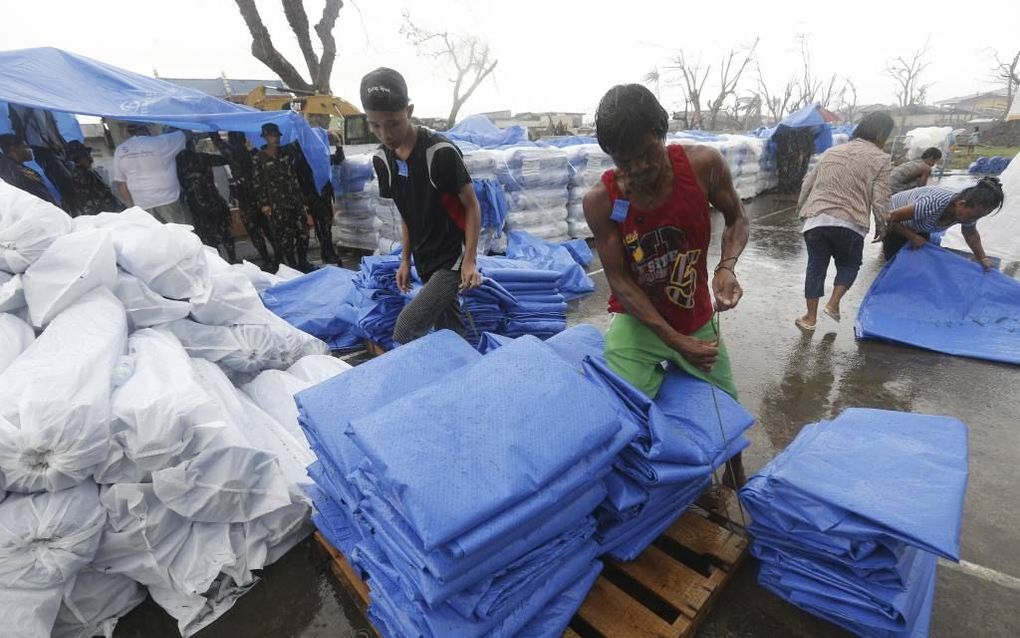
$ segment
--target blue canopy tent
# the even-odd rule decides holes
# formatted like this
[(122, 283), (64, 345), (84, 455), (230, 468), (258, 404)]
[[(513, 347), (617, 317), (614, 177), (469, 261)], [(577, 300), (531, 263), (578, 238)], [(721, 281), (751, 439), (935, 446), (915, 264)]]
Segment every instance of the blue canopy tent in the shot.
[(259, 135), (263, 124), (271, 122), (278, 124), (283, 136), (282, 143), (298, 142), (312, 169), (316, 185), (321, 190), (330, 179), (329, 148), (298, 113), (290, 111), (259, 111), (210, 96), (195, 90), (127, 71), (99, 61), (54, 48), (32, 48), (0, 52), (0, 99), (13, 104), (60, 113), (71, 113), (166, 125), (194, 131), (240, 131), (254, 137)]

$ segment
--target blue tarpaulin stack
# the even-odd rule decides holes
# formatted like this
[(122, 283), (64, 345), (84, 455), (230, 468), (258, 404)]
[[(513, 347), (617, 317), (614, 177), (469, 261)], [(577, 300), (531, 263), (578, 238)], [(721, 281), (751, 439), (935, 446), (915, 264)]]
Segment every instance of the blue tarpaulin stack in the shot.
[(984, 272), (980, 264), (935, 246), (926, 245), (918, 250), (901, 249), (874, 281), (859, 309), (855, 331), (858, 339), (882, 339), (954, 355), (971, 357), (1020, 365), (1020, 283), (998, 271)]
[(852, 408), (833, 420), (805, 426), (792, 444), (746, 484), (739, 494), (752, 519), (752, 553), (763, 562), (758, 582), (789, 602), (862, 636), (909, 637), (927, 636), (934, 595), (936, 557), (958, 560), (960, 527), (968, 473), (966, 426), (954, 418)]
[[(453, 333), (442, 331), (425, 337), (299, 394), (300, 420), (319, 459), (311, 474), (316, 482), (316, 521), (323, 523), (322, 531), (366, 573), (372, 592), (371, 619), (385, 636), (560, 635), (599, 571), (593, 512), (606, 495), (603, 479), (619, 453), (636, 435), (636, 428), (602, 390), (547, 345), (531, 337), (516, 340), (483, 357)], [(516, 380), (512, 396), (501, 391), (511, 370)], [(494, 405), (489, 398), (499, 395), (504, 400)]]
[(558, 284), (559, 291), (567, 301), (592, 292), (595, 288), (594, 281), (585, 273), (584, 265), (578, 261), (592, 255), (589, 248), (586, 253), (580, 252), (580, 246), (588, 247), (582, 240), (571, 245), (574, 249), (568, 248), (567, 243), (557, 244), (544, 241), (522, 231), (510, 231), (506, 256), (510, 258), (529, 262), (542, 269), (555, 271), (561, 274)]
[(362, 335), (387, 349), (394, 349), (393, 331), (397, 318), (409, 299), (409, 294), (401, 293), (396, 283), (396, 272), (401, 264), (399, 255), (365, 256), (362, 260), (360, 269), (355, 279), (355, 285), (361, 297), (356, 326)]

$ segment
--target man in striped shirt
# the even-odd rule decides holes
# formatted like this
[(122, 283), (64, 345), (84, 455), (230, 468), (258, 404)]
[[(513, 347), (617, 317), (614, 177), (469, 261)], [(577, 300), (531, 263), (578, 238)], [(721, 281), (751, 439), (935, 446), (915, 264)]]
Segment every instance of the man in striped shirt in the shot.
[(909, 241), (914, 248), (919, 248), (925, 244), (933, 232), (946, 230), (959, 222), (965, 240), (977, 259), (987, 271), (992, 268), (992, 262), (985, 254), (977, 228), (977, 221), (1002, 206), (1004, 197), (1001, 185), (995, 177), (986, 177), (973, 186), (958, 193), (943, 187), (929, 186), (896, 193), (891, 200), (888, 230), (883, 240), (883, 253), (888, 261)]

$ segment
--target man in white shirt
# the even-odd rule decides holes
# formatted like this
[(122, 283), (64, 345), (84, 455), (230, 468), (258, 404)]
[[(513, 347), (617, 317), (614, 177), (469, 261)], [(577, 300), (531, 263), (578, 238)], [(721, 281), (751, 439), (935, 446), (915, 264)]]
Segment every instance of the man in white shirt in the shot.
[(121, 144), (114, 153), (113, 172), (113, 181), (119, 195), (128, 207), (135, 206), (143, 208), (164, 223), (192, 224), (190, 212), (180, 200), (180, 190), (175, 161), (178, 153), (185, 148), (186, 138), (182, 131), (152, 137), (146, 124), (134, 123), (127, 126), (127, 132), (132, 136)]

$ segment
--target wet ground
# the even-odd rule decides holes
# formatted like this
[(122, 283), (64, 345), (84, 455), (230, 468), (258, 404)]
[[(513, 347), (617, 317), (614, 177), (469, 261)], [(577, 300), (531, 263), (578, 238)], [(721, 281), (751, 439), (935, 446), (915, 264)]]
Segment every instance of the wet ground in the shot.
[[(864, 262), (857, 284), (844, 299), (842, 324), (821, 316), (816, 333), (804, 335), (792, 322), (803, 310), (803, 275), (806, 257), (792, 198), (759, 197), (746, 205), (752, 221), (751, 240), (736, 270), (746, 294), (739, 307), (721, 318), (722, 333), (729, 347), (742, 403), (760, 418), (744, 460), (750, 474), (791, 442), (804, 424), (835, 416), (847, 407), (871, 407), (955, 416), (969, 425), (971, 469), (962, 534), (961, 565), (940, 564), (931, 633), (933, 637), (1003, 638), (1020, 636), (1020, 472), (1020, 371), (1015, 367), (953, 357), (881, 343), (854, 341), (852, 323), (858, 304), (881, 266), (878, 245), (866, 245)], [(197, 636), (201, 638), (348, 638), (365, 636), (365, 624), (346, 595), (337, 588), (318, 551), (307, 542), (263, 573), (263, 580), (217, 623)], [(713, 638), (822, 638), (847, 634), (786, 604), (755, 585), (756, 565), (748, 561), (722, 596), (698, 635)], [(118, 624), (116, 638), (161, 638), (179, 635), (173, 623), (149, 601)], [(571, 309), (571, 323), (588, 322), (605, 329), (608, 285), (597, 262), (590, 267), (598, 289)]]

